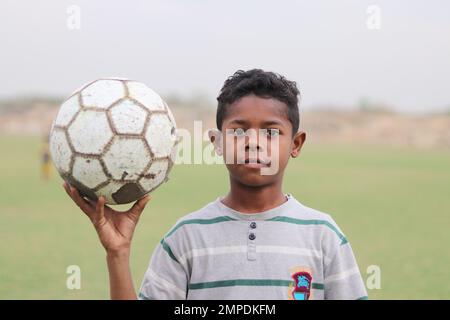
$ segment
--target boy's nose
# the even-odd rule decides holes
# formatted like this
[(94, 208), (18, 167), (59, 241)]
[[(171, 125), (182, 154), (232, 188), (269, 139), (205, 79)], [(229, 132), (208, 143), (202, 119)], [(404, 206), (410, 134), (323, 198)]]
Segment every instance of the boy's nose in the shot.
[(261, 149), (260, 145), (256, 143), (257, 144), (253, 144), (253, 143), (251, 144), (247, 144), (245, 148), (247, 150), (245, 151), (254, 150), (259, 150)]
[(247, 131), (246, 140), (246, 150), (258, 150), (261, 148), (259, 144), (258, 134), (256, 130), (252, 129), (250, 129)]

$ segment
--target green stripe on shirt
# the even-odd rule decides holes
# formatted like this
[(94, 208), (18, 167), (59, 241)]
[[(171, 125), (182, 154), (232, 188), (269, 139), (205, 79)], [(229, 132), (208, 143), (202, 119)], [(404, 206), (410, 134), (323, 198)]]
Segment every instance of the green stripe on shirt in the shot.
[(169, 245), (166, 243), (164, 239), (163, 238), (160, 242), (163, 249), (167, 252), (170, 257), (171, 258), (178, 263), (179, 263), (175, 256), (174, 255)]
[[(319, 220), (315, 219), (309, 220), (298, 219), (284, 216), (280, 216), (265, 220), (266, 221), (275, 221), (301, 225), (324, 225), (331, 229), (338, 236), (341, 241), (341, 245), (345, 245), (348, 241), (344, 235), (331, 223), (325, 220)], [(214, 224), (222, 222), (233, 221), (237, 221), (237, 219), (232, 218), (228, 216), (219, 216), (214, 218), (208, 219), (191, 219), (185, 220), (177, 224), (166, 236), (167, 238), (174, 233), (178, 229), (184, 225), (189, 224)]]
[[(341, 245), (345, 244), (348, 242), (346, 238), (334, 225), (329, 222), (325, 220), (316, 220), (318, 219), (306, 220), (299, 219), (283, 216), (280, 216), (265, 220), (266, 221), (271, 221), (284, 222), (293, 224), (304, 225), (324, 225), (334, 231), (341, 241)], [(228, 216), (219, 216), (214, 218), (208, 219), (190, 219), (180, 222), (164, 237), (168, 237), (174, 233), (178, 229), (184, 225), (189, 224), (214, 224), (222, 222), (233, 221), (237, 221), (237, 220)], [(178, 261), (167, 243), (162, 238), (161, 244), (165, 250), (174, 261), (178, 262)]]
[(214, 218), (208, 219), (190, 219), (182, 221), (175, 226), (166, 236), (167, 238), (171, 235), (178, 229), (184, 225), (189, 224), (212, 224), (229, 221), (235, 221), (237, 220), (228, 216), (219, 216)]
[(289, 217), (282, 216), (278, 216), (267, 220), (265, 221), (276, 221), (289, 223), (301, 225), (324, 225), (331, 229), (333, 231), (334, 231), (341, 241), (341, 245), (345, 244), (348, 242), (346, 238), (334, 225), (329, 222), (325, 220), (319, 220), (315, 219), (309, 220), (298, 219)]
[(142, 300), (150, 300), (150, 299), (146, 297), (143, 293), (140, 292), (138, 296), (139, 299)]

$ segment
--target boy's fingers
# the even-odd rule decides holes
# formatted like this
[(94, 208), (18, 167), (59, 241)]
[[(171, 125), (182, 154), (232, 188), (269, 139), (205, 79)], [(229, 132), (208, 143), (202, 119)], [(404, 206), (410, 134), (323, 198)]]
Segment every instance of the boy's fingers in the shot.
[(103, 196), (100, 196), (97, 201), (96, 206), (95, 215), (95, 219), (94, 224), (97, 226), (101, 225), (104, 223), (105, 219), (104, 209), (106, 200), (105, 199)]
[(71, 186), (69, 187), (70, 193), (70, 195), (73, 200), (79, 207), (83, 212), (91, 218), (93, 212), (93, 208), (92, 205), (80, 196), (77, 189)]
[(68, 184), (67, 182), (64, 182), (63, 186), (66, 193), (72, 198), (72, 196), (69, 189)]
[(91, 204), (80, 195), (78, 190), (76, 188), (72, 187), (70, 187), (70, 189), (76, 203), (80, 205), (80, 208), (89, 212), (92, 211), (93, 207)]
[(149, 195), (145, 195), (144, 197), (135, 202), (131, 208), (128, 213), (131, 214), (133, 214), (137, 219), (143, 211), (146, 205), (150, 199), (150, 197)]
[(68, 194), (74, 201), (73, 196), (71, 192), (71, 188), (70, 190), (71, 186), (66, 182), (64, 182), (63, 186), (67, 194)]

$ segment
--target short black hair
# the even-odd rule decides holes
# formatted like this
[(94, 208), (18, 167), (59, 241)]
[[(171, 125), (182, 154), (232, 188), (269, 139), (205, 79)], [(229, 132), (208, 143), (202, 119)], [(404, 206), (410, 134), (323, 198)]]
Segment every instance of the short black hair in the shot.
[(266, 71), (259, 69), (253, 69), (248, 71), (240, 70), (237, 71), (225, 81), (218, 97), (217, 96), (218, 105), (216, 115), (216, 124), (218, 129), (221, 130), (228, 106), (243, 97), (252, 94), (264, 98), (274, 98), (286, 104), (288, 108), (287, 115), (292, 125), (293, 131), (293, 136), (297, 133), (300, 121), (299, 117), (298, 96), (300, 94), (296, 82), (288, 80), (284, 77), (276, 73)]

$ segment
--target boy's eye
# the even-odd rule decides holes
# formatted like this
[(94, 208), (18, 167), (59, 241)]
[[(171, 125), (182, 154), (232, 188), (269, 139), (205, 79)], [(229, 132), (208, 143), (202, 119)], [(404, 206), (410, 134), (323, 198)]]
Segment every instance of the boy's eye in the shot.
[(233, 132), (234, 136), (238, 137), (242, 137), (245, 136), (245, 130), (242, 128), (235, 128), (237, 129), (233, 129)]
[(266, 136), (274, 137), (279, 135), (279, 130), (277, 129), (263, 129), (263, 134), (268, 135)]

